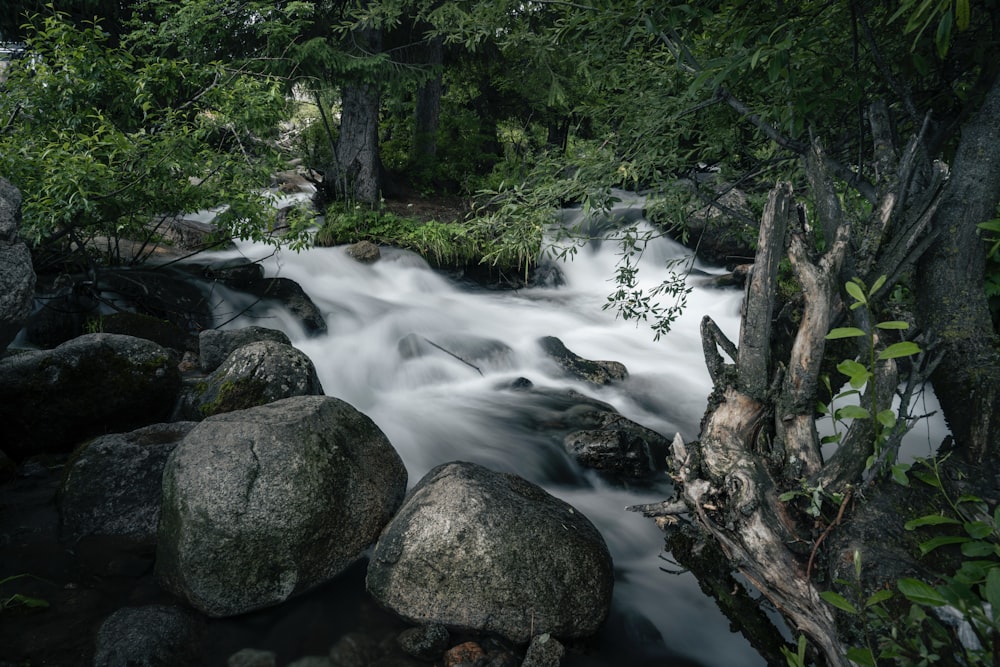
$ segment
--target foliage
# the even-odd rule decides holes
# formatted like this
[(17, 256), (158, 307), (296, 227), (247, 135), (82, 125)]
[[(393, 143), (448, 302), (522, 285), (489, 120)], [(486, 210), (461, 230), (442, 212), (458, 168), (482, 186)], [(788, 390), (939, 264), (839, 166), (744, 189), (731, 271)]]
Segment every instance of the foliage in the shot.
[[(895, 453), (887, 450), (886, 446), (892, 434), (907, 428), (907, 424), (897, 423), (896, 413), (890, 408), (879, 410), (880, 398), (876, 390), (876, 383), (870, 381), (875, 377), (878, 363), (918, 354), (921, 350), (915, 342), (903, 340), (883, 346), (876, 331), (905, 331), (910, 327), (906, 321), (889, 320), (877, 322), (868, 330), (852, 327), (833, 328), (826, 336), (826, 340), (833, 340), (857, 338), (862, 340), (864, 356), (861, 362), (855, 359), (845, 359), (837, 365), (838, 371), (847, 378), (850, 389), (841, 392), (832, 398), (830, 404), (819, 403), (818, 410), (821, 414), (832, 416), (835, 434), (822, 439), (823, 443), (840, 441), (842, 434), (837, 428), (838, 423), (856, 419), (875, 419), (875, 435), (874, 452), (868, 459), (865, 469), (871, 469), (877, 464), (892, 470), (894, 477), (905, 479), (899, 466), (895, 466)], [(853, 300), (850, 310), (868, 309), (866, 320), (871, 318), (872, 297), (885, 285), (886, 276), (882, 275), (868, 289), (858, 277), (845, 284), (845, 289)], [(870, 401), (868, 406), (849, 404), (834, 408), (834, 401), (857, 395), (868, 384), (868, 394)], [(828, 393), (832, 396), (833, 390), (828, 375), (820, 380), (825, 383)]]
[[(31, 609), (39, 609), (46, 608), (50, 605), (46, 600), (18, 593), (11, 593), (13, 594), (0, 596), (0, 613), (16, 608), (21, 607)], [(13, 575), (0, 579), (0, 588), (9, 583), (32, 576), (34, 575), (23, 574)]]
[(8, 120), (0, 132), (0, 169), (24, 194), (22, 235), (34, 243), (67, 237), (84, 246), (95, 238), (150, 238), (147, 223), (156, 216), (226, 206), (219, 218), (222, 234), (271, 241), (268, 231), (275, 212), (254, 185), (265, 186), (276, 156), (264, 140), (281, 117), (286, 103), (275, 82), (235, 71), (222, 64), (196, 65), (183, 60), (137, 56), (123, 48), (108, 46), (108, 37), (97, 22), (74, 27), (63, 14), (32, 17), (26, 56), (13, 63), (0, 98), (0, 116)]

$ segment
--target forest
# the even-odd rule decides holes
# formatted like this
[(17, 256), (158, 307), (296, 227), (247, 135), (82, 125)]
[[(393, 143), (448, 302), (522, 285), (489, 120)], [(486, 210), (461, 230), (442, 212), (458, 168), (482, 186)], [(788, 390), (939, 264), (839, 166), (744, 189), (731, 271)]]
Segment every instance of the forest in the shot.
[[(121, 264), (120, 240), (153, 242), (157, 216), (221, 206), (220, 235), (300, 248), (365, 240), (412, 249), (442, 264), (482, 264), (516, 282), (531, 272), (541, 253), (571, 256), (575, 239), (547, 246), (542, 239), (563, 206), (608, 211), (620, 189), (647, 195), (647, 215), (660, 230), (697, 247), (693, 211), (715, 206), (756, 256), (728, 258), (730, 265), (750, 264), (740, 339), (731, 341), (706, 317), (701, 336), (714, 388), (697, 442), (674, 441), (670, 458), (676, 496), (639, 509), (660, 523), (678, 561), (708, 549), (723, 557), (700, 573), (756, 590), (781, 613), (795, 640), (770, 654), (789, 665), (997, 664), (1000, 647), (1000, 310), (1000, 7), (996, 0), (713, 0), (695, 3), (653, 0), (8, 0), (0, 18), (0, 41), (16, 46), (0, 73), (0, 174), (24, 193), (22, 236), (39, 262), (91, 267)], [(644, 239), (628, 234), (607, 307), (667, 338), (686, 290), (682, 276), (651, 291), (638, 288), (631, 259)], [(923, 418), (912, 397), (930, 383), (951, 433), (935, 457), (904, 464), (896, 456), (902, 436)], [(318, 231), (311, 208), (278, 214), (262, 194), (274, 173), (293, 168), (317, 186), (313, 207), (325, 216)], [(815, 423), (825, 414), (840, 426), (833, 436), (820, 436)], [(438, 217), (408, 215), (406, 203), (428, 204)], [(954, 610), (974, 639), (949, 624), (943, 609)], [(728, 206), (731, 192), (746, 193), (746, 208)]]

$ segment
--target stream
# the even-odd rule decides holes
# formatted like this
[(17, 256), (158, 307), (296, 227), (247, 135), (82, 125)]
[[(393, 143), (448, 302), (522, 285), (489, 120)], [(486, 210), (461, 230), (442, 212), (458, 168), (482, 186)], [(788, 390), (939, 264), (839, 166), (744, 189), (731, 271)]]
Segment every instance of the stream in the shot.
[[(578, 508), (599, 528), (611, 551), (616, 569), (613, 609), (599, 644), (598, 664), (618, 664), (626, 651), (632, 664), (764, 665), (760, 657), (700, 589), (692, 574), (667, 573), (677, 569), (664, 559), (662, 533), (651, 520), (625, 510), (625, 506), (662, 500), (670, 494), (669, 479), (639, 486), (612, 483), (578, 466), (552, 437), (533, 428), (545, 408), (534, 394), (503, 389), (521, 377), (540, 388), (571, 389), (608, 403), (630, 419), (670, 438), (678, 432), (687, 440), (694, 439), (712, 386), (702, 358), (699, 325), (702, 315), (710, 315), (735, 341), (742, 291), (694, 287), (683, 315), (657, 343), (649, 326), (621, 320), (603, 307), (612, 288), (618, 245), (605, 242), (583, 246), (571, 261), (559, 264), (563, 285), (507, 291), (484, 289), (436, 272), (414, 253), (383, 247), (381, 260), (366, 266), (347, 256), (344, 247), (316, 248), (297, 253), (248, 244), (213, 256), (220, 260), (242, 257), (262, 261), (267, 274), (297, 280), (324, 314), (330, 332), (322, 337), (308, 337), (292, 316), (277, 307), (233, 319), (229, 327), (255, 325), (281, 329), (313, 360), (326, 394), (343, 399), (373, 419), (393, 443), (408, 469), (410, 487), (435, 465), (454, 460), (469, 461), (524, 477)], [(621, 384), (604, 388), (567, 378), (541, 351), (537, 339), (556, 335), (572, 351), (587, 359), (622, 361), (630, 376)], [(666, 278), (665, 261), (690, 254), (683, 246), (664, 238), (649, 243), (639, 262), (642, 285), (651, 286)], [(501, 341), (511, 351), (471, 364), (448, 351), (464, 341)], [(421, 356), (409, 356), (400, 341), (415, 335), (436, 347)], [(695, 273), (707, 277), (723, 270), (695, 263)], [(625, 203), (641, 207), (641, 199)]]
[[(226, 327), (256, 325), (282, 329), (313, 361), (326, 394), (343, 399), (373, 419), (393, 443), (408, 469), (410, 487), (435, 465), (455, 460), (469, 461), (526, 478), (580, 509), (600, 530), (612, 553), (617, 574), (611, 615), (586, 665), (634, 664), (713, 665), (765, 665), (765, 661), (732, 626), (690, 573), (680, 572), (664, 552), (663, 535), (652, 521), (623, 508), (665, 499), (672, 490), (665, 473), (646, 485), (615, 483), (577, 465), (552, 435), (537, 429), (549, 409), (533, 392), (511, 391), (511, 384), (525, 377), (536, 389), (573, 390), (610, 404), (628, 418), (671, 439), (678, 432), (686, 441), (695, 440), (712, 386), (703, 359), (699, 329), (701, 317), (709, 314), (732, 341), (738, 338), (742, 290), (707, 287), (705, 282), (724, 270), (694, 261), (688, 283), (694, 286), (682, 315), (658, 342), (647, 324), (619, 319), (613, 310), (605, 310), (621, 249), (615, 242), (590, 242), (557, 268), (563, 279), (558, 286), (493, 291), (435, 270), (414, 253), (383, 247), (380, 261), (365, 265), (347, 256), (346, 247), (316, 248), (297, 253), (250, 244), (212, 255), (219, 260), (242, 258), (261, 261), (268, 276), (281, 276), (298, 282), (323, 313), (329, 333), (310, 338), (291, 314), (277, 306), (265, 308), (236, 300), (227, 304), (234, 314), (250, 307)], [(540, 350), (538, 338), (556, 335), (568, 349), (586, 359), (621, 361), (630, 375), (623, 383), (600, 387), (570, 378)], [(668, 278), (668, 262), (691, 255), (689, 250), (665, 237), (650, 241), (638, 261), (640, 285), (648, 289)], [(931, 453), (946, 431), (939, 419), (915, 430), (901, 455), (904, 460)], [(634, 219), (644, 200), (622, 192), (619, 212)], [(927, 392), (919, 409), (927, 413), (937, 409), (932, 392)], [(503, 350), (476, 356), (473, 364), (462, 350)], [(566, 211), (564, 225), (581, 221), (580, 211)]]

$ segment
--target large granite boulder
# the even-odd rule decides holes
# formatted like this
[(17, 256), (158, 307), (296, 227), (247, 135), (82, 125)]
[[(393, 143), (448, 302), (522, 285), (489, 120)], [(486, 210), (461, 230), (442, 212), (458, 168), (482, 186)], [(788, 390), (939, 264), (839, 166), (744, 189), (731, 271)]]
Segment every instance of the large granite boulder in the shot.
[(323, 389), (313, 364), (307, 355), (292, 346), (271, 340), (248, 343), (232, 352), (216, 370), (196, 384), (184, 401), (181, 417), (196, 420), (213, 415), (257, 406), (293, 396), (322, 395)]
[(333, 578), (354, 562), (375, 539), (403, 500), (407, 478), (405, 467), (386, 437), (371, 420), (341, 400), (323, 396), (305, 396), (286, 399), (255, 408), (216, 415), (199, 423), (170, 455), (163, 475), (164, 486), (155, 573), (163, 586), (206, 614), (220, 618), (274, 605)]
[(8, 181), (0, 177), (0, 353), (10, 344), (32, 311), (36, 278), (32, 265), (31, 255), (25, 244), (18, 238), (18, 230), (21, 220), (21, 193)]
[(162, 495), (162, 474), (167, 458), (183, 437), (195, 426), (195, 422), (177, 422), (168, 424), (156, 424), (128, 433), (100, 436), (82, 446), (69, 461), (57, 498), (62, 537), (73, 541), (89, 536), (119, 536), (147, 544), (155, 543)]
[(92, 436), (112, 432), (121, 432), (166, 420), (178, 396), (180, 384), (176, 355), (171, 351), (145, 339), (113, 334), (88, 334), (69, 341), (52, 350), (23, 352), (0, 361), (0, 421), (4, 434), (4, 450), (17, 460), (36, 453), (66, 451)]
[(409, 494), (401, 509), (379, 538), (367, 574), (367, 589), (381, 604), (413, 623), (438, 623), (451, 628), (497, 633), (517, 643), (527, 643), (534, 634), (549, 633), (563, 638), (594, 635), (608, 614), (613, 584), (612, 560), (603, 538), (591, 522), (576, 509), (518, 476), (493, 472), (476, 464), (456, 462), (439, 466), (427, 474)]
[(200, 332), (198, 339), (200, 368), (206, 373), (210, 373), (216, 370), (229, 356), (235, 350), (250, 343), (269, 340), (291, 346), (291, 341), (285, 333), (279, 330), (256, 326), (251, 326), (238, 329), (221, 330), (217, 329), (207, 329)]

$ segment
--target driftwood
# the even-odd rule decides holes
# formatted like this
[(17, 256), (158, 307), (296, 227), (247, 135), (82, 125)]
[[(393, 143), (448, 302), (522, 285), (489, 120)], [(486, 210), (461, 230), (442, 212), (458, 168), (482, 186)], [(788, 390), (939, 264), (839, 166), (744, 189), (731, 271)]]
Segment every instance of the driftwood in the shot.
[[(747, 285), (738, 347), (731, 342), (708, 317), (702, 322), (702, 341), (709, 372), (715, 387), (698, 443), (686, 444), (675, 438), (671, 466), (678, 497), (665, 502), (629, 508), (664, 521), (687, 511), (687, 518), (713, 543), (719, 545), (733, 567), (775, 605), (794, 629), (806, 636), (827, 665), (838, 667), (850, 665), (839, 637), (832, 607), (821, 599), (822, 588), (810, 579), (822, 542), (833, 526), (814, 541), (808, 525), (798, 523), (795, 510), (778, 499), (783, 492), (801, 488), (802, 483), (848, 495), (865, 481), (865, 463), (874, 452), (874, 420), (854, 419), (835, 454), (824, 462), (815, 424), (817, 396), (828, 331), (834, 326), (852, 325), (869, 332), (872, 325), (864, 308), (849, 312), (841, 301), (840, 288), (853, 275), (873, 282), (872, 272), (890, 276), (880, 294), (885, 294), (930, 242), (926, 224), (935, 211), (944, 170), (930, 167), (918, 174), (918, 138), (913, 140), (898, 161), (888, 149), (878, 155), (880, 169), (896, 170), (881, 180), (881, 192), (870, 221), (854, 230), (842, 213), (822, 149), (814, 141), (805, 161), (818, 229), (815, 234), (805, 211), (796, 204), (791, 185), (782, 182), (772, 190), (763, 216), (755, 265)], [(778, 263), (786, 254), (802, 291), (802, 312), (788, 359), (773, 359), (772, 320), (775, 308)], [(880, 362), (862, 400), (868, 406), (875, 391), (878, 411), (888, 407), (900, 380), (895, 362)], [(897, 444), (909, 422), (905, 400), (887, 447)], [(908, 385), (911, 389), (926, 378), (926, 369), (918, 363)], [(826, 252), (818, 254), (812, 240), (822, 237)], [(838, 524), (849, 507), (844, 502), (837, 508)]]

